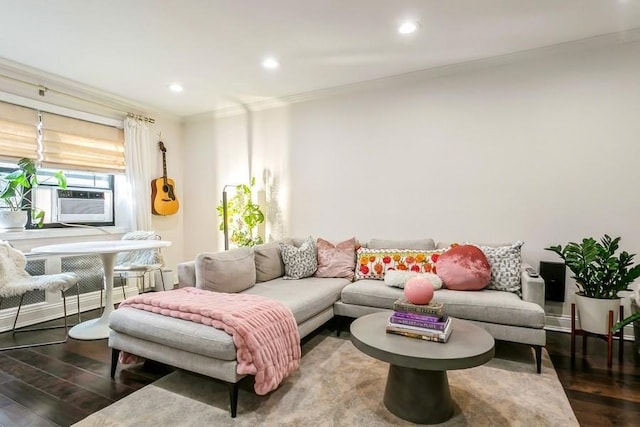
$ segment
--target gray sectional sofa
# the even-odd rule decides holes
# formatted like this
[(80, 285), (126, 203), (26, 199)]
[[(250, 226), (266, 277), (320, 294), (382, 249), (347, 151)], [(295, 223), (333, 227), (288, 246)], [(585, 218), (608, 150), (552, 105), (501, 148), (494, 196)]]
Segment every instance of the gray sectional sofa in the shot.
[[(223, 331), (201, 324), (134, 309), (124, 308), (113, 311), (109, 319), (110, 332), (109, 345), (112, 349), (111, 378), (115, 376), (120, 350), (145, 358), (221, 380), (229, 384), (230, 408), (231, 416), (235, 418), (237, 410), (238, 382), (246, 376), (237, 374), (236, 348), (230, 335)], [(297, 323), (301, 339), (334, 317), (333, 304), (340, 299), (342, 289), (351, 282), (346, 278), (321, 278), (311, 277), (299, 280), (283, 280), (284, 268), (277, 244), (271, 243), (248, 249), (238, 249), (216, 254), (200, 254), (196, 260), (178, 265), (179, 287), (194, 286), (202, 287), (209, 275), (227, 276), (231, 286), (233, 281), (251, 282), (251, 276), (255, 284), (240, 292), (262, 295), (278, 300), (286, 305), (292, 312)], [(209, 283), (214, 287), (221, 283)], [(201, 266), (196, 273), (196, 265)], [(227, 270), (228, 274), (219, 270)]]
[[(179, 287), (194, 286), (224, 291), (224, 282), (219, 290), (214, 277), (226, 277), (226, 281), (246, 282), (239, 291), (274, 298), (290, 308), (298, 325), (300, 336), (304, 337), (335, 316), (354, 318), (374, 312), (392, 309), (394, 301), (402, 295), (402, 289), (390, 287), (380, 280), (360, 280), (353, 282), (344, 278), (324, 278), (312, 277), (296, 280), (283, 280), (284, 268), (277, 243), (270, 243), (250, 249), (236, 249), (226, 252), (199, 255), (197, 260), (178, 264)], [(229, 384), (231, 415), (236, 417), (238, 382), (245, 376), (236, 374), (236, 352), (231, 338), (227, 333), (204, 325), (129, 308), (125, 308), (111, 313), (109, 345), (113, 349), (111, 375), (115, 375), (119, 350), (224, 381)], [(458, 291), (443, 289), (436, 291), (434, 300), (445, 303), (447, 312), (452, 316), (468, 320), (484, 328), (497, 339), (532, 345), (536, 351), (537, 371), (540, 372), (541, 350), (546, 341), (544, 326), (544, 280), (528, 276), (523, 264), (521, 275), (522, 298), (513, 293), (487, 289), (480, 291)], [(368, 243), (369, 247), (402, 247), (406, 249), (435, 249), (432, 239), (405, 241), (381, 241), (375, 239)], [(294, 238), (294, 245), (302, 241)]]

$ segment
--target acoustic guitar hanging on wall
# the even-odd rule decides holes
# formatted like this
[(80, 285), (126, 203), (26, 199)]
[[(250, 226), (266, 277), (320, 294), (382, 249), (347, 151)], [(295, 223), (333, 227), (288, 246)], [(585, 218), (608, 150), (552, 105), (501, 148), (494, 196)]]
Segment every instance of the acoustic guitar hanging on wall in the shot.
[(156, 215), (172, 215), (178, 212), (179, 207), (179, 203), (175, 193), (175, 183), (172, 179), (167, 177), (166, 158), (166, 149), (163, 142), (159, 140), (158, 145), (162, 153), (163, 167), (163, 176), (159, 178), (154, 179), (151, 184), (152, 190), (152, 213)]

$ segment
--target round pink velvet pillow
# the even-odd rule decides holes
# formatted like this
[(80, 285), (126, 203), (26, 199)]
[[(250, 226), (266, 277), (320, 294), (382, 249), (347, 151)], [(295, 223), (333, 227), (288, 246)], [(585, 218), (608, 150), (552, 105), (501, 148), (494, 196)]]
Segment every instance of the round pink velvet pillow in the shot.
[(441, 254), (436, 263), (437, 274), (442, 280), (446, 288), (454, 290), (481, 290), (490, 282), (491, 276), (491, 267), (484, 253), (478, 247), (471, 245), (459, 245), (452, 248)]
[(404, 287), (404, 294), (408, 301), (414, 304), (428, 304), (432, 299), (434, 295), (434, 287), (430, 280), (424, 277), (413, 277), (407, 281)]

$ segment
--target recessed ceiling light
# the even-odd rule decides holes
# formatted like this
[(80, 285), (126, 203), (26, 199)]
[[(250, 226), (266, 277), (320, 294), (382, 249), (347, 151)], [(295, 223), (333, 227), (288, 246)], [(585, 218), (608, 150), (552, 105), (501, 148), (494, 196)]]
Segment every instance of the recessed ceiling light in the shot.
[(178, 93), (183, 92), (184, 88), (183, 87), (180, 83), (173, 83), (169, 85), (169, 90), (175, 93)]
[(420, 25), (417, 21), (404, 21), (398, 28), (398, 32), (401, 34), (410, 34), (416, 32)]
[(263, 60), (262, 64), (263, 68), (272, 70), (278, 68), (280, 64), (279, 63), (275, 58), (270, 57)]

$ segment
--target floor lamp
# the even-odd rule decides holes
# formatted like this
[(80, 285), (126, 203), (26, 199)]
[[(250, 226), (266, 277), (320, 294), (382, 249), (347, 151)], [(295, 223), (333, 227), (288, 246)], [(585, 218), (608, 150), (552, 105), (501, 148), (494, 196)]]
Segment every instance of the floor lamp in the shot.
[(222, 196), (223, 220), (224, 245), (225, 251), (229, 249), (229, 236), (228, 221), (227, 198), (227, 187), (235, 187), (238, 185), (226, 185), (223, 187)]

